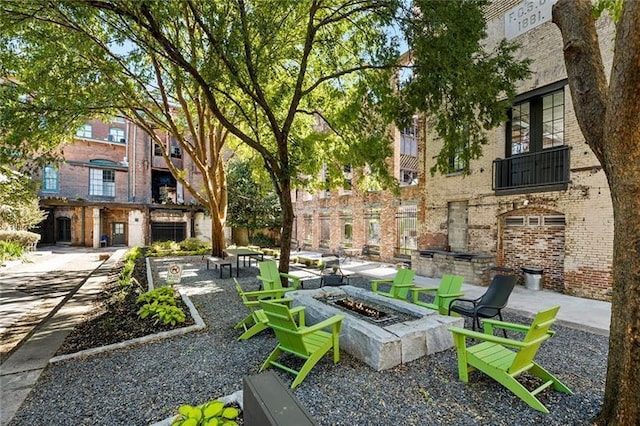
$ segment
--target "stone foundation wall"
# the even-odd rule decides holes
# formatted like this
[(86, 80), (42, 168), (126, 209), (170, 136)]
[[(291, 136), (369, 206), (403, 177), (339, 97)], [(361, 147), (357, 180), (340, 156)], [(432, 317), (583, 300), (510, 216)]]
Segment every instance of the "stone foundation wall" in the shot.
[(416, 271), (417, 275), (432, 277), (440, 277), (445, 274), (452, 274), (464, 277), (464, 282), (469, 284), (488, 285), (491, 278), (491, 270), (495, 265), (495, 257), (491, 255), (474, 255), (470, 258), (460, 253), (437, 252), (427, 255), (421, 255), (417, 251), (412, 254), (412, 268)]

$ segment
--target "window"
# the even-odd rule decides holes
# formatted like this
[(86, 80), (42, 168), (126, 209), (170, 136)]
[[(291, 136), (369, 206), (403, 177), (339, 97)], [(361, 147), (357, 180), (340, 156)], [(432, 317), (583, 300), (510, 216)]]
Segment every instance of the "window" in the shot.
[(564, 92), (562, 90), (553, 93), (542, 98), (542, 145), (543, 149), (551, 148), (556, 146), (560, 146), (564, 144)]
[(45, 166), (43, 172), (43, 177), (42, 192), (58, 192), (59, 187), (59, 183), (58, 170), (55, 166)]
[(537, 152), (546, 149), (564, 145), (564, 88), (532, 96), (521, 102), (515, 104), (509, 112), (510, 120), (507, 126), (508, 151), (507, 156)]
[(453, 156), (449, 157), (449, 173), (454, 173), (467, 171), (469, 166), (467, 160), (463, 156), (464, 151), (466, 147), (460, 147)]
[(328, 248), (330, 244), (330, 228), (331, 230), (330, 221), (330, 216), (320, 216), (320, 245), (323, 247)]
[(418, 135), (417, 118), (413, 117), (411, 126), (401, 130), (400, 135), (400, 160), (399, 181), (402, 186), (409, 185), (414, 185), (418, 183)]
[(182, 152), (181, 148), (176, 140), (172, 140), (170, 156), (173, 158), (178, 158), (178, 159), (182, 158)]
[(111, 197), (115, 197), (115, 170), (92, 169), (90, 171), (90, 176), (89, 195)]
[(348, 244), (352, 242), (353, 232), (352, 217), (350, 216), (343, 216), (342, 219), (343, 225), (343, 229), (342, 242)]
[(115, 123), (125, 123), (125, 119), (122, 117), (121, 117), (115, 116), (117, 117), (113, 117), (111, 121)]
[(92, 125), (90, 124), (85, 124), (79, 128), (76, 132), (76, 136), (83, 138), (92, 138)]
[(406, 155), (417, 157), (418, 143), (418, 132), (417, 119), (414, 117), (410, 126), (402, 130), (401, 129), (400, 144), (400, 153)]
[(304, 236), (305, 242), (311, 243), (313, 238), (313, 219), (311, 215), (305, 215), (303, 221), (304, 219)]
[(154, 156), (162, 156), (162, 148), (159, 144), (155, 143), (154, 144)]
[(365, 220), (367, 221), (367, 244), (373, 246), (379, 246), (380, 242), (380, 210), (375, 209), (368, 213)]
[(112, 142), (126, 143), (125, 142), (125, 134), (124, 130), (116, 127), (111, 127), (109, 130), (108, 140)]

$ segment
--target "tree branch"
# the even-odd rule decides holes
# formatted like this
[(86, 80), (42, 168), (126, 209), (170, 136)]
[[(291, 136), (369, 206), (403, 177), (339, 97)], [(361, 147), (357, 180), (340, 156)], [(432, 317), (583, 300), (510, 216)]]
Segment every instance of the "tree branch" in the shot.
[(604, 117), (606, 117), (609, 98), (607, 83), (590, 0), (561, 0), (553, 6), (553, 21), (561, 31), (564, 45), (564, 55), (572, 98), (577, 120), (588, 145), (591, 147), (603, 166), (607, 163), (604, 157)]

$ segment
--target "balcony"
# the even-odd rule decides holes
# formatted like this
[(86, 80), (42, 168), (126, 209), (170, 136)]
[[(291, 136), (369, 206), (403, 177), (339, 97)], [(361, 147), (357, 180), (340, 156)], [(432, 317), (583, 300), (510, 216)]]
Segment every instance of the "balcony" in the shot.
[(567, 145), (542, 151), (515, 156), (504, 159), (496, 159), (493, 163), (493, 190), (499, 195), (503, 195), (516, 193), (539, 192), (566, 189), (569, 181), (570, 149)]

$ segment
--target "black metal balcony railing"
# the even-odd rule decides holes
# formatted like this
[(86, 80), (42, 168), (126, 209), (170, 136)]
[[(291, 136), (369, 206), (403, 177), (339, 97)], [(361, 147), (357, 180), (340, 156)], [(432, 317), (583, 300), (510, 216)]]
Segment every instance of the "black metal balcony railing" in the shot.
[(553, 190), (566, 188), (569, 181), (570, 159), (568, 145), (542, 151), (510, 157), (505, 159), (496, 159), (493, 163), (493, 189), (496, 193), (505, 192), (517, 192), (525, 190)]

